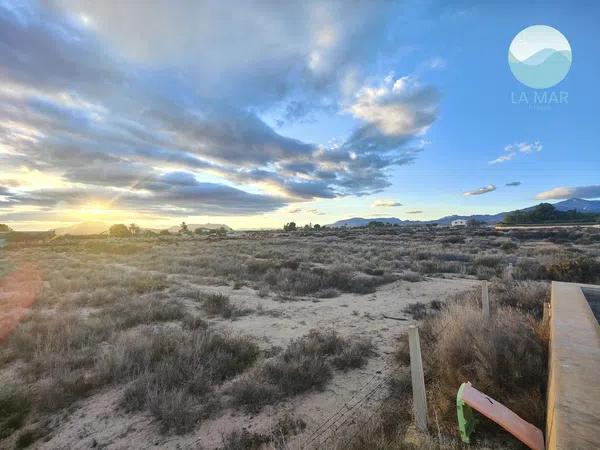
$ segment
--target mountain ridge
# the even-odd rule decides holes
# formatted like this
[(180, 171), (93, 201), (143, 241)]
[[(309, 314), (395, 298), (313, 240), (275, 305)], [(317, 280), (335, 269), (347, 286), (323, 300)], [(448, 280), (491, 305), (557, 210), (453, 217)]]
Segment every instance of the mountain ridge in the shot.
[[(425, 221), (413, 220), (404, 220), (393, 217), (383, 218), (379, 217), (371, 218), (366, 218), (356, 217), (348, 219), (339, 220), (327, 226), (336, 228), (345, 226), (350, 227), (356, 227), (365, 226), (372, 221), (378, 221), (390, 224), (406, 225), (431, 224), (448, 225), (454, 220), (460, 219), (469, 220), (471, 219), (492, 224), (498, 223), (502, 221), (506, 215), (513, 211), (508, 211), (495, 214), (452, 215), (442, 217), (438, 219)], [(577, 198), (572, 198), (552, 204), (558, 211), (567, 211), (575, 209), (581, 212), (600, 213), (600, 200), (588, 200)], [(532, 210), (537, 204), (520, 210), (527, 211)]]

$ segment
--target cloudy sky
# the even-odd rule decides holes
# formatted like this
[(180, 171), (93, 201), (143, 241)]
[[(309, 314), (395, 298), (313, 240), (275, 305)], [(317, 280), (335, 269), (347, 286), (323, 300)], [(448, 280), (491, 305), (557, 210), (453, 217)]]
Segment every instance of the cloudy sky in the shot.
[[(600, 164), (598, 115), (600, 54), (596, 38), (600, 9), (588, 2), (539, 3), (527, 6), (505, 2), (473, 6), (472, 2), (314, 1), (63, 1), (34, 2), (0, 1), (0, 221), (19, 229), (42, 229), (80, 221), (132, 222), (159, 227), (181, 222), (220, 222), (236, 227), (276, 227), (287, 221), (325, 223), (352, 216), (390, 216), (428, 219), (450, 214), (497, 212), (527, 206), (541, 199), (600, 198)], [(555, 26), (568, 38), (574, 54), (570, 75), (549, 91), (568, 92), (568, 103), (535, 108), (512, 100), (522, 92), (534, 94), (512, 76), (506, 59), (512, 37), (533, 23)]]

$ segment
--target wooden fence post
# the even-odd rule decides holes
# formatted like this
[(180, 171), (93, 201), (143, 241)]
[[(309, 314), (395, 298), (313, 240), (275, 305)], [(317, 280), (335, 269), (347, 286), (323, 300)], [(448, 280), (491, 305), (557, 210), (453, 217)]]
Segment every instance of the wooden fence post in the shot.
[(482, 303), (482, 308), (483, 318), (486, 320), (490, 318), (490, 307), (489, 298), (488, 283), (485, 279), (482, 283), (482, 297), (481, 295)]
[(412, 324), (409, 328), (409, 345), (411, 372), (413, 399), (413, 405), (416, 427), (421, 431), (427, 431), (427, 406), (425, 386), (420, 344), (418, 328)]

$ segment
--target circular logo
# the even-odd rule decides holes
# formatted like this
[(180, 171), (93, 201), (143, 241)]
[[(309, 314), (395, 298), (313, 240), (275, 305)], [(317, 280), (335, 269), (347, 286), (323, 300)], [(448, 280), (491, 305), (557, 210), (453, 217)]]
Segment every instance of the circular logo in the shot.
[(568, 41), (561, 32), (549, 26), (543, 25), (535, 25), (526, 28), (517, 34), (511, 43), (508, 54), (508, 62), (513, 75), (522, 83), (531, 88), (538, 89), (544, 89), (552, 87), (562, 81), (569, 72), (572, 61), (572, 52)]

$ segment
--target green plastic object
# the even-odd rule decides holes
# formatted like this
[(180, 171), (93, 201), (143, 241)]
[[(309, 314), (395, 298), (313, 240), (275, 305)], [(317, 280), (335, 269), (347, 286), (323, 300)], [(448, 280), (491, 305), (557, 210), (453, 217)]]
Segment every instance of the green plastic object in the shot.
[(476, 420), (472, 408), (462, 400), (462, 395), (465, 388), (469, 383), (462, 383), (458, 391), (456, 400), (458, 425), (461, 438), (462, 441), (468, 444), (470, 443), (470, 436), (474, 429), (476, 424)]

